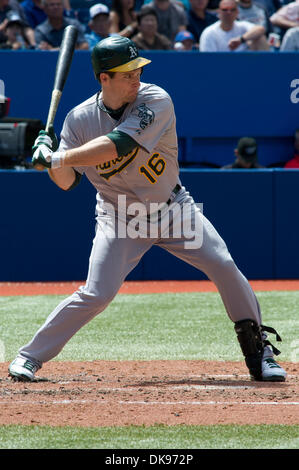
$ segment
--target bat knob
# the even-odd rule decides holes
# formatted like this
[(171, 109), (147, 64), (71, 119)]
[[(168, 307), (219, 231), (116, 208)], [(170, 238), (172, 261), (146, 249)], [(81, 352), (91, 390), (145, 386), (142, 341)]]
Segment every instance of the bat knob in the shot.
[(39, 171), (43, 171), (45, 168), (44, 166), (40, 164), (36, 164), (35, 166), (34, 164), (34, 169)]

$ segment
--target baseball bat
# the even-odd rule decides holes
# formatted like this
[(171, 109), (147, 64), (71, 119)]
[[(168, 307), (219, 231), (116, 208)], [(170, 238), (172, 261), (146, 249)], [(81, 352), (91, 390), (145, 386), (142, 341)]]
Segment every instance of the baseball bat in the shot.
[[(64, 30), (63, 36), (60, 48), (56, 66), (55, 77), (47, 119), (45, 130), (48, 132), (50, 127), (54, 124), (54, 121), (63, 90), (70, 68), (76, 44), (78, 33), (78, 31), (76, 27), (72, 25), (68, 25)], [(45, 168), (41, 165), (36, 165), (34, 168), (38, 170), (42, 170)]]

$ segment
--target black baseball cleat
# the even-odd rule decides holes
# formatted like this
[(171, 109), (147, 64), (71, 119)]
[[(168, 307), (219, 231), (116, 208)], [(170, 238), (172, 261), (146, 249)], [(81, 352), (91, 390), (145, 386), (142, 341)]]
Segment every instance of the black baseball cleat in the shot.
[(249, 370), (250, 376), (252, 380), (274, 382), (285, 381), (287, 375), (285, 370), (274, 360), (273, 355), (281, 353), (266, 339), (265, 331), (266, 331), (276, 334), (277, 341), (281, 341), (281, 338), (273, 328), (262, 325), (258, 325), (255, 321), (248, 319), (235, 322), (235, 329), (243, 354), (245, 358), (245, 362)]

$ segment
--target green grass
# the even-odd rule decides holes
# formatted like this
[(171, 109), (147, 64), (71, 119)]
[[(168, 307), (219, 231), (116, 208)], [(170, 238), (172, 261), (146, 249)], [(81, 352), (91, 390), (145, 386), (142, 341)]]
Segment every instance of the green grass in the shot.
[[(69, 342), (56, 358), (58, 360), (92, 360), (96, 359), (117, 360), (193, 359), (222, 360), (241, 360), (242, 357), (233, 326), (226, 313), (218, 293), (182, 293), (180, 294), (118, 295), (105, 311), (80, 330)], [(15, 355), (19, 347), (27, 343), (42, 324), (51, 311), (65, 296), (51, 296), (19, 297), (0, 297), (0, 340), (2, 344), (2, 360), (11, 360)], [(274, 335), (269, 335), (269, 339), (283, 352), (278, 359), (297, 361), (299, 356), (299, 322), (296, 313), (299, 302), (299, 291), (293, 292), (259, 292), (257, 295), (262, 308), (264, 324), (274, 326), (283, 338), (282, 344), (276, 343)]]
[(247, 449), (299, 449), (299, 426), (266, 425), (254, 426), (221, 425), (213, 426), (191, 426), (179, 425), (170, 427), (163, 425), (146, 427), (138, 426), (103, 428), (58, 427), (38, 426), (20, 426), (11, 425), (0, 427), (0, 449), (124, 449)]

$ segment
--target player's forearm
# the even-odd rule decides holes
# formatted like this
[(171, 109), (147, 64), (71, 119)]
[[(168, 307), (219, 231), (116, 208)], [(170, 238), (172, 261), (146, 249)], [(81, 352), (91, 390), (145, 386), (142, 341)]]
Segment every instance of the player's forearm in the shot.
[(59, 187), (64, 190), (68, 190), (73, 184), (76, 178), (75, 171), (71, 168), (65, 167), (67, 168), (48, 169), (48, 173), (52, 181)]
[(61, 167), (91, 166), (95, 166), (98, 164), (117, 158), (117, 152), (116, 148), (114, 144), (109, 138), (105, 136), (101, 136), (88, 142), (80, 147), (73, 149), (67, 150), (61, 162)]

